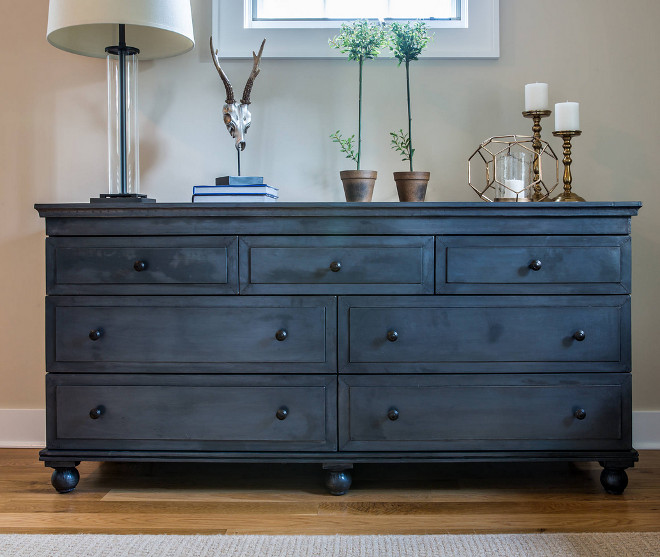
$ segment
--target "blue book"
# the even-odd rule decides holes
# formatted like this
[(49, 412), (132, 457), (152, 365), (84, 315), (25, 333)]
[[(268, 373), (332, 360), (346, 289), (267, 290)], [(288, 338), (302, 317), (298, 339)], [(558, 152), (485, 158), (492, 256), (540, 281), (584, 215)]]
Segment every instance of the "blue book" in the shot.
[(275, 202), (278, 198), (275, 196), (264, 194), (229, 194), (218, 193), (214, 194), (204, 194), (206, 195), (197, 194), (192, 196), (192, 203), (223, 203), (227, 202), (232, 203), (257, 202)]
[(224, 176), (220, 177), (217, 177), (215, 181), (215, 185), (248, 185), (263, 184), (263, 177), (251, 176)]
[(245, 185), (241, 186), (235, 185), (213, 186), (193, 186), (193, 195), (201, 194), (203, 195), (214, 194), (218, 193), (223, 194), (235, 195), (240, 194), (264, 194), (278, 197), (278, 189), (272, 186), (265, 184), (260, 185)]

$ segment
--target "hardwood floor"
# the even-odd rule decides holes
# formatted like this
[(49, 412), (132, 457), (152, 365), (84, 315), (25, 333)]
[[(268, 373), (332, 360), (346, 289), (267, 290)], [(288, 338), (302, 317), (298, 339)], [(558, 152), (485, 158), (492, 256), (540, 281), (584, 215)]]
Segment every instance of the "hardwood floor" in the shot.
[(628, 470), (630, 482), (624, 496), (606, 495), (599, 482), (600, 467), (595, 463), (577, 463), (397, 465), (356, 465), (352, 489), (347, 496), (337, 497), (326, 494), (319, 465), (129, 464), (83, 462), (79, 467), (81, 480), (74, 493), (59, 495), (50, 486), (50, 471), (39, 462), (36, 449), (0, 449), (0, 533), (159, 533), (180, 534), (205, 533), (264, 534), (398, 534), (635, 531), (660, 531), (660, 451), (642, 451), (636, 468)]

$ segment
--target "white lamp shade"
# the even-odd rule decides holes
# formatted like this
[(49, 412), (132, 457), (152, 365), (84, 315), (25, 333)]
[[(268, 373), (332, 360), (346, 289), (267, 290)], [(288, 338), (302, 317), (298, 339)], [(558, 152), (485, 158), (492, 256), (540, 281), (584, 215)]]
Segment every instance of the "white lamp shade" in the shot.
[(105, 47), (118, 45), (119, 24), (125, 24), (127, 46), (138, 48), (140, 52), (139, 59), (150, 59), (170, 57), (189, 51), (194, 47), (194, 40), (190, 0), (50, 0), (47, 37), (50, 44), (63, 50), (82, 55), (101, 58), (106, 57)]

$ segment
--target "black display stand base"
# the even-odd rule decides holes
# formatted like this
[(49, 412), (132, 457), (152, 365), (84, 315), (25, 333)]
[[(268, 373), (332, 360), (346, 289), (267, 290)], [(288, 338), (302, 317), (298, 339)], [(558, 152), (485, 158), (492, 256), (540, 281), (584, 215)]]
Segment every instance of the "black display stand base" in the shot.
[(97, 198), (90, 198), (90, 203), (154, 203), (157, 201), (151, 198), (147, 198), (146, 194), (111, 194), (102, 194)]
[(263, 185), (263, 177), (259, 176), (222, 176), (216, 178), (215, 183), (216, 186), (227, 186), (250, 185)]

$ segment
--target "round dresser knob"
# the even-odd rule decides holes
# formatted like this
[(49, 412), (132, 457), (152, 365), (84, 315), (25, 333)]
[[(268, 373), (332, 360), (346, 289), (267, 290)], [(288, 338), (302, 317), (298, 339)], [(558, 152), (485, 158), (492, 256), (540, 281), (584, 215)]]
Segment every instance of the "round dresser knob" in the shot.
[(392, 408), (388, 411), (387, 415), (388, 419), (392, 421), (396, 421), (399, 417), (399, 412), (396, 408)]
[(584, 420), (586, 416), (586, 412), (584, 409), (580, 408), (580, 409), (575, 410), (574, 415), (576, 419), (580, 420)]
[(337, 261), (333, 261), (330, 265), (329, 267), (332, 272), (339, 272), (341, 269), (341, 263)]
[(398, 338), (398, 332), (393, 330), (387, 332), (387, 339), (392, 342), (395, 342)]
[(537, 259), (535, 259), (529, 264), (529, 268), (534, 271), (538, 271), (542, 268), (542, 264), (541, 260)]
[(140, 272), (144, 271), (147, 267), (147, 265), (145, 261), (139, 261), (139, 260), (134, 262), (133, 267), (135, 271)]
[(278, 341), (283, 341), (287, 338), (288, 334), (286, 330), (285, 329), (281, 329), (276, 332), (275, 337)]
[(276, 414), (276, 418), (279, 420), (283, 420), (287, 418), (289, 412), (287, 407), (282, 407), (277, 410)]
[(574, 333), (573, 338), (577, 341), (581, 342), (581, 341), (585, 340), (586, 336), (585, 332), (583, 330), (579, 330)]
[(103, 406), (99, 406), (97, 407), (92, 409), (89, 413), (89, 417), (92, 419), (97, 419), (103, 414), (105, 410)]
[(99, 328), (98, 329), (90, 331), (89, 336), (90, 340), (95, 341), (99, 340), (103, 334), (103, 330)]

